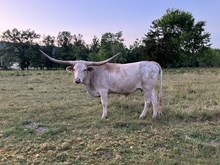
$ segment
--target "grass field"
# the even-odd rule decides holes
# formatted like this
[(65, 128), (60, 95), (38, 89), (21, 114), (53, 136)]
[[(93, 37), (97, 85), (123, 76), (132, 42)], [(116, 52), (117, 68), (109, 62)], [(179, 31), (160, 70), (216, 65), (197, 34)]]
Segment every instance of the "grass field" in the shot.
[(81, 85), (77, 85), (73, 84), (71, 74), (64, 71), (0, 71), (0, 164), (104, 164), (162, 164), (195, 164), (214, 165), (220, 164), (220, 68), (218, 69), (173, 69), (164, 71), (163, 86), (163, 95), (164, 103), (162, 116), (156, 119), (152, 119), (152, 108), (145, 119), (138, 118), (143, 108), (143, 92), (137, 92), (127, 97), (119, 95), (110, 95), (108, 108), (109, 118), (101, 121), (102, 109), (99, 98), (94, 98), (87, 94), (85, 88)]

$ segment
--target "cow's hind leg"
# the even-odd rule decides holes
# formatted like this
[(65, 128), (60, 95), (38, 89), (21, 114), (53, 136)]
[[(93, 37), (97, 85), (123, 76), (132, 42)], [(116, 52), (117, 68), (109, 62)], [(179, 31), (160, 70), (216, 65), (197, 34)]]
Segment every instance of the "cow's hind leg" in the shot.
[(158, 103), (157, 96), (154, 88), (151, 93), (151, 100), (153, 107), (153, 116), (151, 117), (155, 118), (157, 116), (158, 112)]
[(138, 117), (140, 118), (144, 118), (145, 117), (150, 105), (151, 99), (150, 95), (152, 94), (150, 92), (146, 92), (145, 90), (144, 95), (144, 99), (145, 101), (144, 108), (140, 116)]

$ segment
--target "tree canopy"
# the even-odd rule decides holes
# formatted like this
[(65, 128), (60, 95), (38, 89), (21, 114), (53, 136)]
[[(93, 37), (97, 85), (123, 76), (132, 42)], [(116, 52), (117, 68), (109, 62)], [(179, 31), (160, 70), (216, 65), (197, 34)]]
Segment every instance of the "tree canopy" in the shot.
[(210, 33), (205, 32), (205, 22), (203, 21), (196, 22), (191, 13), (182, 11), (178, 9), (168, 9), (165, 14), (159, 19), (153, 21), (150, 31), (145, 35), (143, 42), (145, 47), (144, 51), (146, 52), (148, 58), (152, 60), (158, 61), (162, 65), (168, 67), (191, 66), (198, 66), (198, 61), (199, 55), (210, 47)]
[(20, 31), (15, 28), (12, 30), (7, 30), (4, 32), (3, 33), (2, 38), (5, 43), (6, 44), (5, 49), (7, 49), (7, 54), (13, 56), (14, 59), (17, 59), (21, 68), (23, 69), (28, 68), (33, 60), (32, 60), (35, 53), (36, 53), (33, 48), (34, 47), (36, 47), (35, 40), (40, 38), (40, 35), (35, 33), (35, 31), (31, 31), (30, 29), (24, 31)]
[(3, 32), (0, 38), (0, 67), (4, 68), (8, 67), (17, 61), (22, 69), (28, 69), (29, 67), (40, 68), (45, 68), (52, 69), (60, 66), (51, 62), (40, 55), (39, 48), (54, 57), (59, 59), (70, 60), (88, 60), (97, 61), (106, 59), (119, 52), (121, 53), (116, 62), (124, 63), (140, 61), (142, 60), (155, 61), (159, 63), (164, 67), (187, 67), (210, 66), (220, 66), (220, 49), (211, 49), (210, 36), (211, 34), (205, 31), (206, 21), (198, 21), (197, 23), (191, 13), (176, 9), (168, 9), (162, 17), (153, 21), (149, 31), (144, 35), (142, 39), (137, 39), (129, 46), (124, 45), (123, 31), (115, 33), (107, 32), (103, 34), (100, 39), (95, 36), (90, 44), (86, 44), (82, 34), (72, 34), (68, 31), (62, 31), (58, 33), (57, 37), (48, 35), (39, 35), (33, 30), (19, 30), (15, 28), (11, 30), (7, 30)]

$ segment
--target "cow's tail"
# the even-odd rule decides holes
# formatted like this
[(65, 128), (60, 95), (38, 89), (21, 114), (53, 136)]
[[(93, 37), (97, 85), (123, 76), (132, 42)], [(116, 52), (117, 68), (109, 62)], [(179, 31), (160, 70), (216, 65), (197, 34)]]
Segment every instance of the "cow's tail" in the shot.
[(162, 95), (162, 84), (163, 72), (161, 67), (158, 63), (159, 70), (160, 80), (160, 89), (159, 93), (158, 106), (158, 114), (162, 114), (162, 106), (163, 102)]

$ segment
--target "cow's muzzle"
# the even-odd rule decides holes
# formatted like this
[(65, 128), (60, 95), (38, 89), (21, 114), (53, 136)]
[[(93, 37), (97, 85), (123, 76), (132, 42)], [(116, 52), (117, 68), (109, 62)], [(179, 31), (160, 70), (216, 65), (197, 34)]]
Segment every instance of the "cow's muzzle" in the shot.
[(81, 80), (79, 78), (75, 78), (75, 83), (77, 84), (81, 83)]

